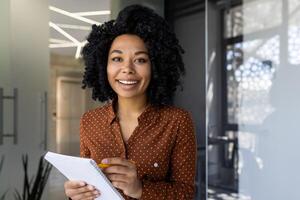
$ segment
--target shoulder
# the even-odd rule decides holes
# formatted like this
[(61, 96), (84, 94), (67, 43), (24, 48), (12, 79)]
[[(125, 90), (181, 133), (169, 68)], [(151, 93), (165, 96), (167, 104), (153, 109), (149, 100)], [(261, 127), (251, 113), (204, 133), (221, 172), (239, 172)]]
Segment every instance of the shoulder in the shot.
[(108, 103), (104, 105), (91, 110), (89, 110), (82, 115), (81, 120), (84, 121), (91, 121), (99, 119), (104, 119), (108, 117), (110, 112), (111, 107), (111, 103)]
[(179, 140), (183, 138), (190, 140), (187, 138), (194, 138), (195, 136), (195, 128), (194, 121), (193, 121), (191, 113), (181, 108), (173, 106), (165, 106), (160, 109), (161, 121), (163, 121), (163, 123), (167, 123), (169, 126), (173, 126), (177, 130), (175, 134), (177, 138), (181, 138)]

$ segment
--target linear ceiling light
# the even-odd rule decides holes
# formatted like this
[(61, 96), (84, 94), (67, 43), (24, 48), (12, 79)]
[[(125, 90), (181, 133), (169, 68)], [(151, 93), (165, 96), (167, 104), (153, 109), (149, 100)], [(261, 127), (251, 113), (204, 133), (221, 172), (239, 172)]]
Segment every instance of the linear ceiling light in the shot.
[(87, 19), (89, 18), (82, 17), (78, 15), (74, 14), (70, 12), (68, 12), (64, 10), (57, 8), (53, 6), (49, 6), (49, 9), (55, 12), (68, 16), (72, 18), (74, 18), (87, 23), (92, 24), (97, 24), (97, 25), (101, 23), (98, 22), (93, 20)]
[(80, 42), (73, 37), (62, 29), (55, 24), (51, 22), (49, 22), (49, 26), (53, 28), (60, 33), (76, 44), (80, 44)]
[(87, 40), (86, 40), (82, 42), (81, 43), (81, 44), (77, 46), (75, 57), (77, 60), (80, 56), (81, 50), (83, 46), (87, 43)]
[(83, 30), (90, 31), (91, 29), (91, 27), (89, 26), (72, 25), (70, 24), (56, 24), (58, 27), (63, 28), (70, 29)]
[(84, 12), (80, 12), (72, 13), (80, 16), (90, 16), (105, 15), (110, 15), (111, 13), (111, 11), (109, 10), (103, 10), (101, 11), (92, 11)]
[(82, 47), (78, 45), (76, 51), (75, 57), (77, 60), (80, 56), (81, 48)]
[(65, 43), (69, 43), (69, 41), (60, 39), (52, 38), (50, 38), (49, 41), (51, 43), (55, 43), (60, 44)]
[(79, 44), (71, 43), (65, 43), (63, 44), (49, 44), (49, 48), (62, 48), (73, 47), (77, 47), (78, 45)]

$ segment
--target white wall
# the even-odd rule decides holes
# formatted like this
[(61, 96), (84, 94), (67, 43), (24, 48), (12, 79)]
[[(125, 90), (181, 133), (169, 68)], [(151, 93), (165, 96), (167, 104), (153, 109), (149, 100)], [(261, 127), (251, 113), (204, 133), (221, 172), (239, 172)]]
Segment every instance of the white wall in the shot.
[[(42, 101), (43, 93), (48, 91), (49, 61), (48, 41), (49, 35), (48, 20), (49, 22), (48, 4), (47, 0), (40, 1), (40, 0), (23, 1), (17, 0), (2, 0), (0, 7), (4, 14), (0, 17), (2, 27), (4, 24), (3, 35), (1, 31), (1, 43), (0, 47), (1, 63), (0, 87), (4, 88), (4, 95), (10, 95), (12, 88), (18, 88), (19, 95), (18, 106), (18, 144), (14, 145), (11, 138), (4, 139), (4, 144), (0, 146), (0, 156), (5, 155), (5, 160), (2, 172), (0, 176), (0, 195), (5, 189), (10, 189), (11, 196), (15, 188), (21, 188), (23, 183), (23, 174), (21, 155), (27, 153), (29, 156), (29, 163), (30, 175), (36, 172), (39, 157), (44, 152), (42, 143), (44, 138), (44, 130), (45, 126), (43, 122), (45, 114)], [(6, 119), (10, 116), (4, 115), (5, 120), (12, 124), (12, 119)], [(8, 112), (12, 112), (12, 108), (6, 108)], [(12, 198), (9, 195), (7, 199)], [(13, 130), (6, 130), (11, 132)]]
[(0, 14), (1, 12), (0, 22), (1, 26), (0, 27), (1, 32), (0, 43), (0, 77), (1, 87), (10, 85), (11, 80), (7, 77), (11, 77), (10, 62), (10, 42), (9, 38), (10, 32), (10, 11), (9, 6), (10, 8), (10, 2), (7, 0), (2, 0), (4, 1), (0, 1)]

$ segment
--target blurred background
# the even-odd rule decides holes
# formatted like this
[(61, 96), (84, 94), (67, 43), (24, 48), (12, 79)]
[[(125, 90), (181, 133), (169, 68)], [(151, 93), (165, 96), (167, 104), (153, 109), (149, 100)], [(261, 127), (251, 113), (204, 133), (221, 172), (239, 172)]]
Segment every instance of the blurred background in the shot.
[[(0, 199), (15, 199), (16, 189), (21, 194), (24, 187), (24, 168), (21, 155), (28, 155), (27, 172), (29, 179), (42, 171), (38, 161), (44, 153), (50, 151), (79, 156), (79, 121), (82, 114), (86, 111), (102, 105), (91, 99), (91, 91), (81, 89), (84, 66), (80, 53), (93, 24), (100, 24), (116, 17), (119, 10), (130, 4), (141, 4), (153, 8), (170, 23), (185, 51), (183, 58), (186, 65), (186, 71), (183, 90), (176, 93), (175, 104), (191, 112), (195, 123), (198, 146), (197, 174), (196, 183), (197, 190), (195, 199), (207, 200), (295, 200), (300, 199), (300, 194), (297, 190), (300, 177), (297, 172), (300, 167), (300, 156), (297, 149), (300, 140), (298, 127), (299, 121), (300, 103), (300, 0), (128, 0), (0, 0), (1, 25), (0, 50)], [(51, 200), (66, 199), (63, 189), (64, 177), (56, 170), (52, 169), (45, 187), (40, 199)]]

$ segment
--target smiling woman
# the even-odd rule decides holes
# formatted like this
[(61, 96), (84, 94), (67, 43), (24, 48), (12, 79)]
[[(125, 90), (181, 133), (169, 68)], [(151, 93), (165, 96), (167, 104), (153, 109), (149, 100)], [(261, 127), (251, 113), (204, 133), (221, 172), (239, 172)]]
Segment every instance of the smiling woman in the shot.
[[(93, 100), (108, 101), (104, 106), (87, 112), (82, 116), (80, 128), (80, 148), (81, 156), (92, 158), (98, 163), (108, 164), (104, 171), (110, 181), (121, 193), (125, 199), (181, 199), (193, 199), (195, 190), (194, 181), (195, 177), (196, 149), (194, 126), (190, 115), (182, 109), (172, 106), (173, 97), (177, 87), (180, 83), (180, 78), (184, 71), (184, 66), (181, 55), (183, 51), (176, 37), (164, 19), (158, 15), (152, 10), (143, 6), (133, 5), (126, 8), (120, 12), (116, 20), (112, 20), (100, 26), (94, 25), (91, 33), (88, 38), (88, 42), (83, 50), (83, 56), (86, 66), (83, 82), (84, 87), (93, 88)], [(92, 186), (79, 180), (65, 182), (65, 191), (67, 196), (73, 199), (94, 199), (101, 194), (101, 187), (99, 191)]]

